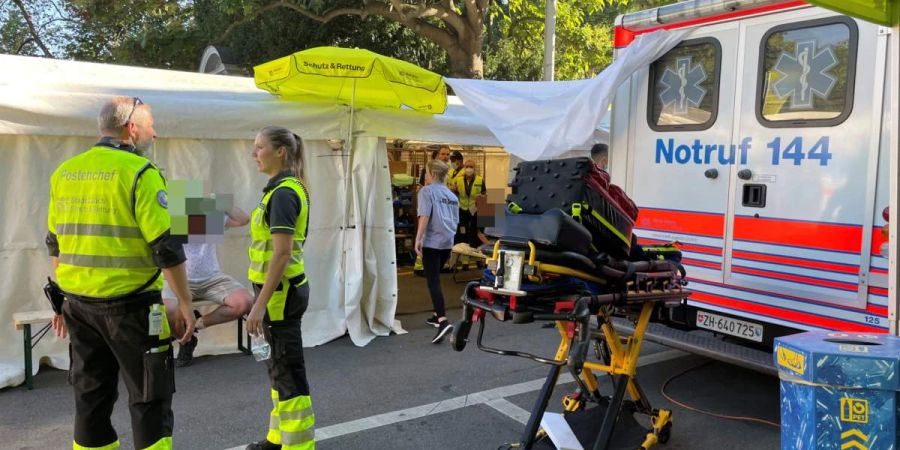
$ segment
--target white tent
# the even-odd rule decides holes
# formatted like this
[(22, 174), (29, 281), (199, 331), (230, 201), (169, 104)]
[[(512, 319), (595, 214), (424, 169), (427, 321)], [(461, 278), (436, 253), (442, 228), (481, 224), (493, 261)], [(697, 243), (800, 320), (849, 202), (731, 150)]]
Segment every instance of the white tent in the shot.
[[(7, 324), (0, 328), (0, 387), (22, 382), (22, 335), (12, 327), (12, 313), (49, 308), (41, 289), (51, 269), (44, 244), (49, 177), (59, 162), (91, 146), (97, 139), (96, 115), (101, 104), (112, 95), (137, 96), (152, 107), (159, 137), (151, 156), (171, 179), (209, 180), (212, 192), (234, 194), (235, 204), (248, 212), (259, 200), (266, 176), (257, 172), (248, 154), (257, 130), (268, 125), (287, 126), (305, 139), (304, 163), (311, 192), (310, 237), (305, 246), (306, 267), (311, 283), (311, 301), (303, 325), (305, 346), (318, 345), (348, 333), (355, 344), (364, 346), (375, 337), (401, 330), (393, 318), (397, 302), (394, 236), (385, 136), (474, 145), (499, 145), (493, 135), (457, 101), (442, 115), (431, 116), (405, 111), (357, 111), (351, 169), (345, 153), (332, 150), (324, 140), (347, 137), (348, 108), (338, 105), (286, 103), (256, 88), (252, 79), (14, 56), (0, 55), (0, 200), (0, 322)], [(218, 251), (224, 272), (245, 280), (247, 230), (230, 230)], [(235, 351), (235, 328), (225, 325), (205, 330), (198, 352), (207, 354)], [(42, 356), (56, 367), (68, 367), (64, 343), (49, 335), (34, 349), (35, 371)], [(345, 178), (352, 176), (350, 204), (346, 205)], [(350, 226), (344, 227), (346, 210)]]

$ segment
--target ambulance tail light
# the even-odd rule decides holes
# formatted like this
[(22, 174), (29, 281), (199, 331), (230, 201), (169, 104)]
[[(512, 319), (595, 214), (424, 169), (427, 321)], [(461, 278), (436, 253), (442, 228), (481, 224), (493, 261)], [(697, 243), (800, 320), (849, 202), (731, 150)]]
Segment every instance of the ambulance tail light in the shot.
[(627, 30), (620, 25), (614, 28), (614, 48), (618, 49), (626, 47), (632, 42), (634, 41), (636, 35), (632, 32)]

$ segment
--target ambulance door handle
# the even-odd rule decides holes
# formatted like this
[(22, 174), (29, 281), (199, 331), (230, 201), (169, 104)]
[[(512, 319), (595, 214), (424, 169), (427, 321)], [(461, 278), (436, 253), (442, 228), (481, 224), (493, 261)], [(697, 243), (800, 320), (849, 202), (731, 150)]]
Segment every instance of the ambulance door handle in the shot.
[(705, 177), (711, 179), (716, 179), (718, 176), (718, 170), (715, 168), (710, 168), (705, 171), (704, 174)]
[(739, 171), (738, 171), (737, 175), (739, 179), (746, 180), (750, 180), (752, 177), (752, 171), (748, 169), (743, 169)]

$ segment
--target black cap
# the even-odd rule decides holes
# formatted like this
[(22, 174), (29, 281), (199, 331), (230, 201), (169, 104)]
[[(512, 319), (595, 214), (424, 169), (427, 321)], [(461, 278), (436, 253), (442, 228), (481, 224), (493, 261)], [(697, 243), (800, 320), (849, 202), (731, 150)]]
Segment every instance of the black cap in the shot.
[(608, 150), (608, 145), (603, 143), (597, 143), (592, 146), (590, 153), (592, 158), (602, 154), (604, 155), (607, 154)]
[(459, 160), (460, 161), (464, 159), (462, 153), (458, 151), (453, 151), (450, 156), (450, 160), (453, 161)]

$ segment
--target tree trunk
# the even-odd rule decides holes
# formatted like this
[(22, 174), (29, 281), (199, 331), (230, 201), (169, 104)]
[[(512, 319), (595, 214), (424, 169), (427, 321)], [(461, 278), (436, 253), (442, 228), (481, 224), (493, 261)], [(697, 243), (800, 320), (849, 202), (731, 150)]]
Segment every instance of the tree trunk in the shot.
[(451, 76), (455, 78), (466, 78), (483, 79), (483, 60), (481, 52), (473, 54), (461, 49), (456, 49), (448, 51)]
[(460, 40), (459, 45), (447, 50), (451, 74), (452, 77), (460, 78), (483, 79), (483, 52), (482, 50), (483, 38), (479, 32), (477, 35), (471, 34), (464, 39)]

